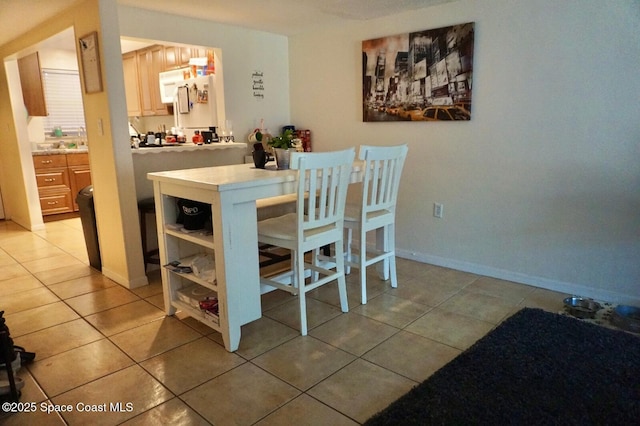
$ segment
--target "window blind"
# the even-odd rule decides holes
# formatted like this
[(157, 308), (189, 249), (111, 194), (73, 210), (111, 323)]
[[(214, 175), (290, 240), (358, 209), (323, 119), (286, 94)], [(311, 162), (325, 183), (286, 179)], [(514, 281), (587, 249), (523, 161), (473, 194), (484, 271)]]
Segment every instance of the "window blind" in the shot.
[(48, 114), (44, 121), (44, 129), (46, 133), (51, 133), (55, 127), (60, 126), (64, 133), (75, 134), (78, 132), (80, 127), (86, 128), (85, 123), (80, 80), (78, 71), (69, 70), (47, 69), (43, 69), (43, 77), (45, 98)]

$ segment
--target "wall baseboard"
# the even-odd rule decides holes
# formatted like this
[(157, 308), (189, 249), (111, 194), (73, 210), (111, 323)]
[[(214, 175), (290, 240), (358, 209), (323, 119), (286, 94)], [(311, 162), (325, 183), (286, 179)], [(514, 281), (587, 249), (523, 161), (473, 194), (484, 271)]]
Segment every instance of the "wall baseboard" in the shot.
[(453, 269), (465, 272), (471, 273), (533, 286), (558, 292), (592, 298), (599, 301), (628, 305), (640, 306), (640, 296), (624, 294), (596, 288), (589, 287), (581, 284), (559, 281), (541, 277), (533, 276), (521, 273), (453, 259), (396, 249), (396, 255), (401, 258)]
[(130, 280), (126, 278), (121, 276), (103, 265), (101, 271), (103, 275), (119, 284), (128, 289), (132, 289), (144, 286), (149, 284), (147, 276), (145, 274), (144, 276), (131, 279)]

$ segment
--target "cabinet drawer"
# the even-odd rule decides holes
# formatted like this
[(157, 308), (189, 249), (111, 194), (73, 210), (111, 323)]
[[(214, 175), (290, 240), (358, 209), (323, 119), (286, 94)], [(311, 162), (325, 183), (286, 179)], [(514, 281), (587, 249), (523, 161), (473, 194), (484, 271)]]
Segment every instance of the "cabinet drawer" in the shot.
[(52, 188), (59, 187), (68, 188), (69, 186), (68, 172), (67, 169), (63, 169), (59, 170), (52, 170), (48, 172), (44, 173), (36, 173), (37, 186), (39, 189), (44, 188)]
[(36, 170), (43, 169), (63, 167), (67, 167), (67, 162), (65, 154), (56, 154), (54, 155), (37, 155), (32, 157), (33, 159), (34, 167)]
[(88, 153), (82, 153), (80, 154), (67, 154), (67, 163), (69, 167), (74, 166), (83, 165), (88, 166), (89, 162)]
[(73, 207), (71, 193), (68, 189), (67, 191), (53, 193), (49, 195), (40, 196), (40, 203), (43, 216), (44, 215), (69, 212), (73, 212)]

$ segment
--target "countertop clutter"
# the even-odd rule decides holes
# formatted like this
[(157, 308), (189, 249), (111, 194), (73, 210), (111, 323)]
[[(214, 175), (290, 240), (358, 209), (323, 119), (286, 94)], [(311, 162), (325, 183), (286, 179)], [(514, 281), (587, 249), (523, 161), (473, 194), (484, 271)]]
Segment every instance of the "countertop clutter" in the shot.
[(244, 143), (229, 142), (231, 143), (218, 143), (198, 145), (192, 143), (170, 144), (156, 145), (137, 148), (133, 148), (131, 151), (134, 155), (166, 153), (185, 152), (191, 151), (214, 150), (238, 148), (246, 148), (248, 144)]

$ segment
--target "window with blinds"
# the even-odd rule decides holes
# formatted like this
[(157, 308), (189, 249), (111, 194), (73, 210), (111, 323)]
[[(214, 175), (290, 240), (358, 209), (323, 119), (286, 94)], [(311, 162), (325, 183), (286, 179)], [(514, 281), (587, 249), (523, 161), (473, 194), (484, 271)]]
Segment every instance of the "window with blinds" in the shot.
[(47, 69), (43, 69), (43, 77), (45, 98), (48, 114), (44, 121), (44, 129), (46, 133), (51, 133), (55, 127), (61, 127), (63, 132), (69, 134), (77, 134), (80, 128), (86, 128), (85, 123), (80, 80), (78, 71), (69, 70)]

